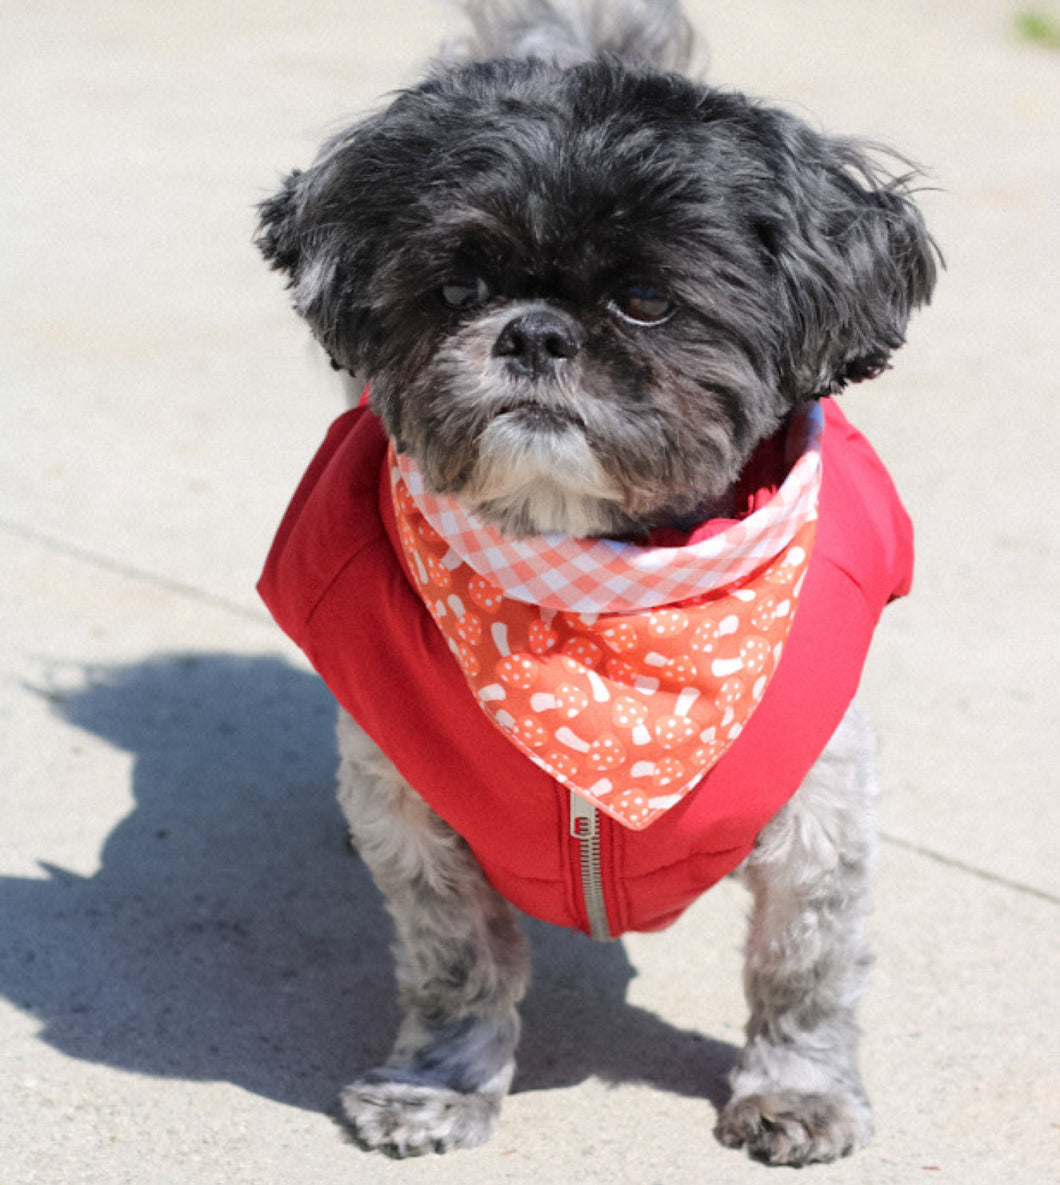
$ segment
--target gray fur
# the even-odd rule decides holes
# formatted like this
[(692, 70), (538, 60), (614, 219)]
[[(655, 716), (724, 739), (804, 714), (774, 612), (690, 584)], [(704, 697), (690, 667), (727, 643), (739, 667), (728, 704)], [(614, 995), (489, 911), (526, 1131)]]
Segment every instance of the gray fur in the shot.
[(452, 54), (472, 61), (499, 58), (540, 58), (567, 67), (606, 51), (631, 60), (641, 60), (664, 69), (682, 70), (688, 67), (693, 43), (692, 32), (676, 0), (524, 0), (466, 0), (462, 5), (473, 25), (473, 35), (452, 47)]
[(752, 1154), (771, 1163), (799, 1165), (843, 1156), (866, 1144), (872, 1131), (870, 1106), (856, 1066), (857, 1030), (855, 1014), (870, 963), (865, 932), (874, 857), (876, 784), (873, 734), (856, 708), (850, 709), (829, 745), (793, 799), (764, 829), (740, 873), (755, 899), (745, 966), (745, 989), (751, 1009), (746, 1045), (732, 1076), (733, 1096), (720, 1117), (716, 1134), (730, 1147), (745, 1145)]
[[(901, 344), (909, 314), (931, 297), (936, 255), (904, 177), (889, 175), (866, 146), (822, 136), (785, 113), (659, 70), (687, 62), (690, 38), (677, 0), (467, 0), (474, 33), (424, 83), (328, 143), (308, 171), (292, 173), (261, 211), (259, 247), (290, 282), (295, 304), (337, 366), (370, 380), (372, 405), (398, 448), (414, 455), (431, 489), (450, 492), (511, 534), (629, 535), (726, 512), (730, 490), (755, 446), (806, 402), (878, 373)], [(794, 797), (763, 831), (741, 873), (755, 900), (744, 974), (751, 1020), (716, 1136), (770, 1163), (799, 1165), (843, 1156), (867, 1142), (871, 1112), (856, 1066), (856, 1009), (869, 963), (864, 932), (873, 849), (874, 779), (871, 734), (853, 709)], [(384, 895), (395, 927), (398, 987), (405, 1015), (391, 1059), (347, 1087), (341, 1102), (356, 1141), (396, 1157), (477, 1145), (490, 1136), (511, 1079), (530, 958), (509, 906), (490, 888), (465, 842), (438, 818), (348, 717), (341, 716), (339, 796), (356, 846)], [(527, 346), (526, 330), (544, 317), (554, 337)], [(660, 316), (640, 316), (631, 299), (662, 302)]]

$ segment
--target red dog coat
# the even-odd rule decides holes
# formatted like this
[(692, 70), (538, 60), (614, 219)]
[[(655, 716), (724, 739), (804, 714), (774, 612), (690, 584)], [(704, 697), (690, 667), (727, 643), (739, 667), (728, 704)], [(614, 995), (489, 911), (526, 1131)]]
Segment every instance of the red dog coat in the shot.
[[(794, 793), (832, 735), (855, 692), (876, 622), (886, 602), (909, 591), (912, 568), (912, 528), (889, 477), (868, 442), (852, 427), (831, 400), (825, 400), (817, 531), (792, 623), (775, 671), (738, 735), (692, 790), (639, 831), (594, 815), (592, 868), (585, 861), (584, 802), (521, 751), (480, 706), (449, 643), (428, 611), (399, 542), (385, 437), (375, 415), (361, 407), (338, 418), (294, 495), (268, 559), (258, 590), (279, 624), (307, 655), (337, 698), (437, 813), (464, 836), (493, 886), (522, 910), (554, 923), (601, 934), (661, 928), (746, 857), (762, 827)], [(602, 915), (591, 917), (590, 874)]]

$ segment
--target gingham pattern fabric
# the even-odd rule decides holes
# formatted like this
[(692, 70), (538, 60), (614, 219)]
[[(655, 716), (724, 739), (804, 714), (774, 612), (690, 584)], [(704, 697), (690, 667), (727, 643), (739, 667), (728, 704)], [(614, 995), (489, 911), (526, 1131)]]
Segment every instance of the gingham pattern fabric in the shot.
[[(741, 562), (724, 566), (729, 579), (719, 585), (719, 563), (710, 564), (712, 585), (692, 588), (693, 595), (662, 603), (655, 578), (664, 568), (638, 569), (625, 583), (651, 597), (652, 605), (634, 612), (563, 610), (527, 603), (467, 564), (428, 518), (405, 481), (393, 449), (390, 454), (390, 475), (398, 535), (414, 584), (459, 665), (480, 708), (537, 766), (629, 828), (642, 829), (682, 799), (723, 755), (743, 729), (773, 676), (788, 636), (816, 534), (816, 478), (820, 471), (818, 432), (799, 431), (797, 467), (810, 457), (794, 495), (788, 499), (803, 519), (785, 527), (773, 512), (767, 538), (784, 541), (770, 550), (757, 531), (740, 532)], [(740, 525), (776, 510), (777, 495)], [(623, 574), (609, 549), (611, 582)], [(687, 563), (679, 586), (686, 588), (696, 565)], [(541, 541), (545, 553), (570, 541)], [(582, 595), (578, 589), (565, 595), (578, 606)], [(692, 548), (658, 549), (671, 556)], [(569, 566), (576, 549), (566, 549), (564, 564)], [(752, 551), (749, 537), (757, 537), (759, 551)]]
[(627, 612), (658, 607), (730, 585), (757, 569), (788, 545), (800, 528), (815, 517), (821, 476), (820, 452), (824, 413), (815, 403), (795, 418), (787, 442), (790, 473), (768, 504), (716, 536), (690, 546), (654, 548), (607, 540), (586, 540), (553, 535), (511, 539), (485, 523), (449, 496), (429, 494), (414, 461), (405, 453), (395, 459), (402, 480), (419, 512), (451, 549), (442, 562), (452, 567), (462, 562), (513, 599), (541, 607), (581, 613)]

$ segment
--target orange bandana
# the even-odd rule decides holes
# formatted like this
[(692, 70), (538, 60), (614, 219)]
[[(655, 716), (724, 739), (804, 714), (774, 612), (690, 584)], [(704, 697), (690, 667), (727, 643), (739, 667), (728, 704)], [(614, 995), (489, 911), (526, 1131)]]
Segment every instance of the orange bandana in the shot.
[(534, 764), (626, 826), (638, 831), (682, 799), (716, 763), (745, 726), (771, 679), (790, 629), (815, 536), (820, 469), (821, 413), (815, 405), (793, 423), (787, 447), (794, 462), (784, 483), (765, 507), (704, 542), (677, 548), (651, 548), (605, 540), (577, 540), (547, 535), (510, 541), (450, 499), (428, 494), (412, 459), (389, 452), (394, 508), (402, 547), (417, 590), (457, 660), (480, 708)]

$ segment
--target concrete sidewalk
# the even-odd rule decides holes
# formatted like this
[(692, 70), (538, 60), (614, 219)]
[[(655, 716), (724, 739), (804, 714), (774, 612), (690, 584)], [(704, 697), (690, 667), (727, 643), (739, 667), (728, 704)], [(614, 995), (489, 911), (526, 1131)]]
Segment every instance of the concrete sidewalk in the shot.
[[(10, 0), (0, 41), (4, 176), (0, 188), (0, 268), (3, 276), (0, 471), (0, 1185), (409, 1182), (659, 1185), (765, 1181), (770, 1171), (718, 1146), (710, 1134), (745, 1016), (739, 979), (745, 897), (727, 881), (668, 932), (607, 947), (532, 925), (537, 957), (517, 1084), (493, 1143), (475, 1152), (397, 1165), (350, 1148), (327, 1112), (342, 1083), (386, 1052), (395, 1022), (385, 916), (362, 867), (346, 853), (333, 793), (330, 701), (257, 603), (252, 585), (286, 500), (340, 402), (334, 381), (250, 245), (254, 205), (337, 124), (412, 79), (451, 22), (433, 1), (130, 5), (111, 0)], [(876, 966), (864, 1012), (864, 1071), (877, 1108), (877, 1140), (863, 1154), (807, 1173), (816, 1182), (1043, 1185), (1060, 1180), (1060, 819), (1060, 715), (1056, 688), (1060, 657), (1058, 257), (1060, 54), (1017, 38), (1010, 6), (997, 0), (819, 0), (696, 1), (688, 7), (709, 44), (712, 78), (786, 103), (826, 128), (891, 141), (932, 170), (923, 204), (950, 266), (892, 373), (845, 399), (889, 463), (919, 527), (917, 594), (885, 614), (862, 697), (884, 736), (883, 848), (874, 919)]]

